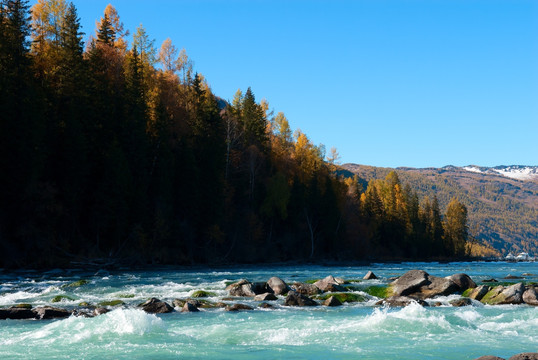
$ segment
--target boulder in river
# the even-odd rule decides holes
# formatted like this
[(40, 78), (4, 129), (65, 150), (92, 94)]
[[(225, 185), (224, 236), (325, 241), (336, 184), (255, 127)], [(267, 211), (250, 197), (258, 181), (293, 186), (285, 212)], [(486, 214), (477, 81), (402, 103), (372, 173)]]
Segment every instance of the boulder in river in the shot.
[(0, 309), (0, 320), (12, 319), (16, 320), (21, 319), (35, 319), (36, 315), (34, 311), (30, 309), (25, 308), (9, 307), (11, 308), (6, 308)]
[(346, 291), (346, 289), (340, 285), (338, 281), (331, 275), (330, 275), (325, 278), (317, 281), (313, 284), (323, 292), (328, 292), (326, 291), (335, 292), (339, 292)]
[(496, 356), (486, 355), (487, 356), (482, 356), (478, 358), (474, 359), (475, 360), (504, 360), (506, 359), (502, 358)]
[(522, 297), (524, 302), (529, 305), (538, 306), (538, 289), (534, 286), (529, 286), (529, 288), (524, 292)]
[(315, 295), (321, 293), (321, 290), (316, 286), (312, 284), (296, 282), (291, 287), (293, 290), (301, 294), (306, 295)]
[(454, 274), (450, 276), (446, 277), (446, 279), (453, 281), (455, 284), (459, 286), (459, 291), (464, 291), (470, 288), (476, 288), (477, 286), (475, 282), (467, 275), (463, 273), (457, 273), (459, 274)]
[(332, 307), (338, 306), (342, 306), (342, 302), (336, 297), (335, 296), (331, 296), (323, 302), (324, 307), (325, 306)]
[(143, 303), (139, 305), (145, 312), (150, 313), (169, 313), (174, 311), (173, 307), (171, 306), (167, 303), (156, 298), (150, 298), (150, 299)]
[(110, 311), (106, 308), (102, 307), (96, 307), (93, 312), (94, 316), (103, 315), (101, 314), (105, 314)]
[(283, 280), (278, 277), (271, 277), (267, 282), (267, 286), (277, 295), (281, 295), (286, 293), (289, 291), (289, 287)]
[(489, 292), (491, 288), (487, 285), (481, 285), (473, 289), (468, 289), (465, 293), (464, 291), (464, 296), (466, 296), (472, 299), (479, 301)]
[(249, 297), (254, 297), (256, 294), (253, 289), (252, 284), (248, 281), (244, 279), (243, 279), (226, 287), (226, 290), (230, 293), (228, 294), (232, 296)]
[(272, 293), (263, 293), (265, 294), (260, 294), (255, 296), (254, 299), (256, 301), (273, 301), (279, 299)]
[(523, 303), (523, 293), (525, 292), (525, 288), (522, 283), (518, 283), (507, 287), (500, 286), (496, 287), (491, 290), (483, 297), (481, 301), (486, 304), (492, 305), (509, 304), (519, 304)]
[(369, 280), (378, 279), (378, 278), (372, 271), (368, 271), (366, 275), (363, 278), (363, 280)]
[(182, 308), (181, 312), (198, 312), (200, 311), (195, 305), (190, 302), (186, 301), (188, 302), (185, 302)]
[(420, 270), (411, 270), (406, 273), (390, 284), (389, 293), (395, 296), (411, 296), (420, 299), (425, 299), (432, 298), (436, 296), (444, 296), (453, 294), (459, 291), (459, 286), (451, 280), (430, 275), (424, 271)]
[(35, 309), (34, 310), (37, 319), (41, 319), (45, 320), (46, 319), (65, 318), (70, 316), (72, 312), (70, 312), (65, 309), (56, 308), (47, 306), (43, 307), (39, 307)]
[(305, 295), (299, 293), (294, 291), (290, 291), (292, 292), (289, 292), (285, 300), (284, 305), (287, 306), (315, 306), (319, 305), (318, 303)]

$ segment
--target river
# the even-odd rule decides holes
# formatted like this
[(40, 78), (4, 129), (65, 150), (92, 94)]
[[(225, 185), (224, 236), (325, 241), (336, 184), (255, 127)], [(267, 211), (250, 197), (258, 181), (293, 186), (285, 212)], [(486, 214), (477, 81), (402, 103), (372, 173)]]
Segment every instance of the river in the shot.
[[(373, 306), (378, 299), (370, 297), (368, 301), (331, 308), (326, 307), (304, 308), (282, 306), (283, 297), (276, 301), (275, 308), (232, 313), (219, 309), (208, 309), (198, 313), (146, 314), (135, 306), (153, 296), (171, 303), (173, 299), (189, 297), (193, 291), (203, 289), (216, 294), (208, 300), (219, 301), (227, 295), (224, 289), (228, 282), (244, 278), (253, 281), (265, 281), (275, 275), (290, 283), (333, 275), (347, 279), (360, 279), (371, 269), (380, 279), (360, 282), (365, 286), (387, 284), (392, 277), (401, 275), (411, 269), (422, 269), (435, 276), (446, 276), (462, 272), (469, 275), (477, 282), (491, 278), (502, 279), (508, 275), (523, 276), (526, 282), (538, 282), (538, 263), (470, 262), (445, 264), (427, 263), (372, 264), (368, 266), (246, 266), (242, 267), (177, 269), (96, 271), (68, 270), (0, 272), (0, 307), (26, 303), (36, 306), (47, 305), (72, 309), (82, 302), (94, 304), (107, 300), (121, 300), (126, 304), (95, 318), (74, 317), (60, 320), (0, 320), (0, 359), (272, 359), (470, 359), (489, 354), (507, 358), (520, 352), (538, 352), (538, 308), (525, 305), (484, 306), (476, 303), (472, 306), (457, 308), (447, 303), (457, 295), (435, 299), (444, 305), (437, 307), (408, 306), (404, 308), (386, 308)], [(75, 288), (64, 286), (81, 279), (89, 280), (86, 284)], [(256, 307), (257, 302), (244, 299), (243, 303)], [(60, 302), (51, 302), (59, 295), (67, 296)]]

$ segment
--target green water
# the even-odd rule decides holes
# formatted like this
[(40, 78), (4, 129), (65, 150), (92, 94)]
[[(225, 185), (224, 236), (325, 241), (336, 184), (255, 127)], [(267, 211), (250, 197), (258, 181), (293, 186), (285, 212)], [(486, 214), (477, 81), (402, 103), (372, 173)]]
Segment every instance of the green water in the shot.
[[(413, 267), (423, 269), (433, 275), (443, 276), (464, 271), (477, 281), (492, 277), (501, 278), (507, 275), (538, 274), (537, 263), (455, 263), (451, 264), (378, 264), (367, 267), (327, 267), (317, 266), (179, 270), (163, 269), (156, 271), (123, 271), (94, 273), (75, 271), (0, 273), (0, 306), (24, 303), (74, 308), (82, 301), (94, 304), (104, 300), (122, 299), (126, 304), (95, 318), (72, 317), (61, 320), (0, 320), (0, 359), (273, 359), (277, 358), (296, 359), (473, 359), (482, 355), (491, 354), (507, 358), (516, 353), (538, 351), (538, 308), (525, 305), (484, 306), (478, 303), (471, 307), (457, 308), (448, 306), (448, 301), (456, 296), (438, 298), (444, 306), (424, 308), (416, 304), (394, 310), (374, 306), (376, 298), (370, 297), (366, 303), (349, 304), (336, 308), (299, 308), (282, 306), (283, 297), (274, 302), (275, 308), (232, 313), (219, 309), (209, 309), (196, 313), (147, 314), (135, 308), (137, 304), (153, 296), (169, 302), (176, 298), (184, 298), (200, 289), (215, 292), (214, 301), (222, 299), (226, 282), (243, 278), (253, 281), (264, 281), (273, 276), (279, 276), (289, 283), (333, 275), (351, 279), (361, 278), (368, 270), (373, 270), (381, 279), (362, 282), (359, 286), (386, 284), (390, 277), (402, 274)], [(82, 278), (89, 282), (76, 288), (64, 286)], [(50, 303), (58, 295), (70, 296), (73, 300)], [(246, 299), (240, 302), (256, 307), (257, 302)], [(535, 280), (535, 275), (527, 275), (527, 280)], [(355, 292), (365, 295), (359, 288)]]

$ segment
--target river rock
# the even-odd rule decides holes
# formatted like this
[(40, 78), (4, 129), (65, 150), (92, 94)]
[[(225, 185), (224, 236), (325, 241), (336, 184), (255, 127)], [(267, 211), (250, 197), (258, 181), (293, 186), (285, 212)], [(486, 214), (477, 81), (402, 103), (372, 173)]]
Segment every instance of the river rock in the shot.
[(522, 283), (518, 283), (507, 287), (499, 286), (491, 290), (483, 297), (481, 301), (487, 304), (493, 305), (504, 304), (519, 304), (523, 303), (523, 293), (525, 292), (525, 288)]
[(459, 286), (461, 292), (462, 290), (462, 292), (470, 288), (476, 288), (477, 286), (475, 282), (467, 275), (463, 273), (459, 273), (446, 277), (446, 279), (450, 280)]
[(418, 303), (419, 305), (426, 306), (424, 307), (429, 306), (426, 302), (420, 299), (406, 296), (391, 296), (391, 297), (384, 299), (381, 300), (376, 303), (376, 305), (380, 305), (392, 307), (404, 307), (409, 305), (412, 303)]
[(277, 295), (281, 295), (286, 293), (289, 291), (289, 287), (283, 280), (278, 277), (271, 277), (267, 282), (267, 286)]
[(275, 307), (274, 306), (268, 303), (263, 302), (259, 304), (258, 307), (266, 309), (270, 309)]
[(254, 297), (256, 294), (253, 289), (252, 284), (248, 281), (244, 279), (232, 284), (225, 288), (230, 293), (228, 294), (232, 296), (249, 297)]
[(287, 306), (315, 306), (319, 305), (317, 302), (306, 296), (297, 292), (293, 291), (292, 291), (290, 292), (289, 292), (285, 300), (284, 305)]
[(145, 312), (150, 313), (169, 313), (174, 311), (173, 307), (171, 306), (167, 303), (156, 298), (152, 298), (139, 305)]
[(460, 299), (456, 299), (449, 301), (449, 304), (455, 307), (459, 307), (468, 306), (472, 305), (472, 300), (469, 298), (458, 298)]
[(480, 285), (472, 290), (468, 295), (469, 298), (472, 299), (479, 301), (489, 292), (491, 288), (489, 286), (485, 285)]
[(106, 308), (102, 307), (96, 307), (93, 312), (94, 316), (96, 316), (108, 313), (110, 311)]
[(522, 277), (509, 274), (509, 276), (508, 274), (505, 278), (504, 276), (504, 279), (509, 280), (514, 280), (523, 279)]
[(335, 280), (339, 285), (343, 285), (348, 283), (350, 283), (343, 278), (341, 277), (336, 277), (334, 278)]
[(508, 360), (538, 360), (538, 353), (534, 352), (536, 353), (523, 353), (517, 354), (509, 358)]
[(256, 301), (271, 301), (278, 300), (278, 298), (272, 293), (263, 293), (265, 294), (260, 294), (255, 296), (254, 299)]
[(314, 287), (315, 286), (323, 292), (339, 292), (346, 291), (346, 289), (340, 285), (332, 275), (330, 275), (325, 278), (317, 281), (314, 283)]
[(390, 284), (390, 289), (394, 295), (399, 296), (405, 296), (415, 292), (422, 286), (428, 283), (428, 275), (425, 271), (419, 270), (411, 270), (406, 273), (402, 276), (398, 278)]
[(256, 295), (263, 294), (268, 292), (273, 293), (273, 290), (268, 286), (266, 282), (253, 282), (252, 285), (252, 290)]
[(482, 356), (478, 358), (474, 359), (475, 360), (504, 360), (506, 359), (502, 358), (496, 356), (486, 355), (487, 356)]
[(538, 290), (535, 286), (530, 286), (523, 294), (523, 301), (527, 304), (535, 306), (538, 306)]
[(242, 310), (253, 310), (253, 308), (247, 305), (241, 304), (234, 304), (226, 307), (225, 310), (230, 312), (234, 312)]
[(183, 306), (181, 310), (181, 312), (199, 312), (200, 310), (195, 305), (190, 302), (186, 301)]
[(459, 291), (459, 286), (451, 280), (430, 275), (424, 271), (420, 270), (411, 270), (390, 284), (390, 290), (394, 296), (410, 296), (421, 299), (425, 299), (432, 298), (436, 296), (444, 296), (453, 294)]
[(368, 271), (366, 275), (363, 278), (363, 280), (369, 280), (378, 279), (378, 278), (372, 271)]
[(323, 302), (323, 305), (326, 306), (333, 307), (338, 306), (342, 306), (342, 302), (337, 298), (333, 296), (331, 296)]
[(39, 307), (35, 309), (34, 310), (37, 319), (41, 319), (45, 320), (46, 319), (65, 318), (70, 316), (71, 314), (72, 313), (64, 309), (57, 308), (46, 306), (44, 307)]
[(0, 320), (13, 319), (35, 319), (36, 315), (34, 311), (30, 309), (25, 308), (21, 308), (11, 307), (10, 308), (4, 309), (0, 309)]
[(293, 284), (291, 288), (295, 291), (301, 294), (306, 295), (315, 295), (321, 293), (321, 290), (316, 286), (312, 284), (297, 282)]

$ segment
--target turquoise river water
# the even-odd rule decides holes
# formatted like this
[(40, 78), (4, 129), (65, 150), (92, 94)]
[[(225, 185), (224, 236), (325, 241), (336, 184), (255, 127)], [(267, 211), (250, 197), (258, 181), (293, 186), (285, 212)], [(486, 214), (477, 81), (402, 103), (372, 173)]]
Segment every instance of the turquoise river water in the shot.
[[(360, 279), (371, 269), (380, 279), (360, 282), (360, 286), (387, 284), (391, 277), (398, 276), (411, 269), (422, 269), (435, 276), (444, 276), (464, 272), (477, 281), (492, 278), (501, 279), (510, 274), (524, 277), (526, 281), (538, 282), (538, 263), (425, 263), (373, 264), (369, 266), (286, 266), (176, 269), (164, 268), (152, 271), (136, 271), (128, 270), (88, 272), (77, 270), (55, 270), (47, 272), (26, 271), (10, 272), (0, 270), (0, 307), (23, 303), (74, 308), (82, 301), (94, 304), (106, 300), (122, 299), (126, 305), (118, 307), (106, 314), (92, 318), (75, 317), (59, 320), (0, 320), (0, 359), (302, 359), (471, 359), (488, 354), (507, 358), (520, 352), (538, 352), (538, 308), (525, 305), (485, 306), (479, 303), (458, 309), (447, 304), (457, 295), (435, 299), (444, 305), (437, 307), (408, 306), (404, 308), (375, 307), (376, 298), (370, 296), (368, 301), (334, 308), (321, 307), (303, 308), (282, 306), (283, 296), (275, 302), (275, 308), (232, 313), (219, 309), (210, 309), (197, 313), (146, 314), (135, 306), (152, 296), (171, 303), (174, 298), (187, 298), (193, 291), (201, 289), (214, 292), (216, 296), (208, 300), (219, 301), (227, 295), (224, 289), (227, 282), (244, 278), (253, 281), (265, 281), (272, 276), (278, 276), (289, 283), (333, 275), (349, 279)], [(75, 288), (62, 287), (79, 279), (89, 280), (88, 284)], [(65, 295), (73, 299), (55, 303), (50, 302), (57, 295)], [(240, 302), (256, 307), (257, 302), (247, 299)]]

